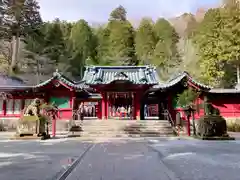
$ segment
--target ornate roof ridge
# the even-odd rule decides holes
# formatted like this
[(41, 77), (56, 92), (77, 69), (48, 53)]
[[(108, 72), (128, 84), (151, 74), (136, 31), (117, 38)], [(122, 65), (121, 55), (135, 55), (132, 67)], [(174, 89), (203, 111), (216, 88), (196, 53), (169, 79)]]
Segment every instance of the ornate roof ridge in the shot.
[(99, 66), (89, 65), (91, 66), (86, 66), (86, 69), (90, 68), (88, 69), (101, 68), (107, 68), (112, 69), (116, 68), (123, 69), (134, 68), (132, 69), (145, 68), (149, 68), (153, 69), (156, 67), (154, 66), (146, 65), (132, 66)]

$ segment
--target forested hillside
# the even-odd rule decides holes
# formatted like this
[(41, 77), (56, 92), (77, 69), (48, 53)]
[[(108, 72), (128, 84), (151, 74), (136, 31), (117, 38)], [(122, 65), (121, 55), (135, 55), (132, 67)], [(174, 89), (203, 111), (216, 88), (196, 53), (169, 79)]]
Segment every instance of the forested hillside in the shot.
[(83, 19), (81, 19), (76, 22), (68, 22), (57, 19), (52, 22), (43, 22), (40, 16), (38, 3), (34, 0), (18, 0), (14, 1), (4, 0), (0, 0), (0, 71), (3, 73), (20, 77), (28, 81), (28, 83), (35, 84), (51, 76), (53, 71), (57, 69), (68, 76), (78, 79), (82, 76), (85, 65), (136, 65), (151, 64), (157, 67), (159, 74), (165, 80), (177, 73), (186, 70), (196, 79), (208, 85), (216, 86), (233, 87), (238, 79), (237, 72), (239, 66), (240, 44), (240, 11), (238, 1), (230, 0), (225, 0), (225, 6), (207, 10), (201, 9), (195, 14), (188, 14), (186, 13), (179, 17), (172, 19), (159, 18), (156, 22), (149, 18), (144, 18), (138, 23), (133, 24), (131, 20), (128, 20), (126, 9), (120, 5), (109, 14), (108, 22), (102, 25), (97, 24), (92, 25)]

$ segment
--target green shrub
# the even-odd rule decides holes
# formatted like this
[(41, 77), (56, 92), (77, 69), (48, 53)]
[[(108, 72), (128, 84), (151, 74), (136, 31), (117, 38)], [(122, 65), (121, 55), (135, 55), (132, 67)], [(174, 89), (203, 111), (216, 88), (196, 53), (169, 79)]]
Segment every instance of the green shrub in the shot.
[(236, 123), (231, 123), (227, 125), (227, 127), (228, 131), (235, 132), (240, 132), (240, 124), (235, 122)]
[(227, 134), (227, 126), (226, 121), (222, 116), (216, 115), (205, 115), (199, 119), (198, 126), (198, 135), (201, 135), (199, 136), (204, 137), (223, 136)]

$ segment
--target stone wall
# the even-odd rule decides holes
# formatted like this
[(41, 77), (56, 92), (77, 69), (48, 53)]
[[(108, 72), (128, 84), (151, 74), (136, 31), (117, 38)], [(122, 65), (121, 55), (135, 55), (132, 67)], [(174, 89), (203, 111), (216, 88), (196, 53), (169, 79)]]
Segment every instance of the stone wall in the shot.
[[(18, 122), (18, 118), (1, 118), (0, 121), (0, 131), (16, 131), (17, 126)], [(68, 131), (70, 122), (68, 121), (70, 120), (57, 120), (56, 125), (56, 130), (59, 131)], [(49, 130), (51, 131), (51, 123), (49, 126)]]
[(15, 131), (17, 126), (18, 118), (1, 118), (0, 120), (0, 124), (1, 128), (0, 131)]
[(228, 125), (231, 124), (235, 124), (233, 123), (240, 124), (240, 118), (236, 117), (237, 118), (225, 118)]

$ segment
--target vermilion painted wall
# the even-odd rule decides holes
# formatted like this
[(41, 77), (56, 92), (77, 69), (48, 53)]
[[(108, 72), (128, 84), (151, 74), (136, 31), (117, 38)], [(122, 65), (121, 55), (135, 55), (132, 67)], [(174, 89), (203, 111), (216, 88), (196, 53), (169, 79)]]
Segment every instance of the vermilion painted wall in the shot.
[(236, 96), (234, 94), (231, 96), (219, 97), (212, 100), (211, 101), (213, 106), (219, 109), (222, 116), (226, 118), (239, 117), (240, 117), (240, 98)]
[[(197, 99), (195, 103), (195, 104), (200, 106), (202, 108), (198, 108), (200, 109), (196, 111), (195, 114), (194, 118), (197, 119), (198, 119), (202, 116), (204, 115), (204, 109), (202, 107), (203, 101), (203, 97), (202, 99), (201, 97)], [(176, 112), (180, 112), (183, 119), (186, 120), (185, 111), (184, 113), (183, 108), (176, 108), (175, 110)], [(172, 118), (175, 119), (176, 119), (176, 117)]]
[[(240, 117), (240, 97), (237, 96), (233, 94), (234, 95), (228, 96), (217, 96), (213, 98), (210, 100), (209, 101), (214, 107), (219, 109), (221, 115), (226, 118), (233, 118)], [(195, 113), (195, 118), (198, 119), (203, 115), (204, 115), (204, 109), (200, 107), (200, 111)], [(176, 112), (181, 112), (184, 117), (184, 119), (186, 119), (185, 115), (182, 109), (177, 107)], [(199, 98), (196, 103), (201, 104), (203, 104), (203, 99)]]

